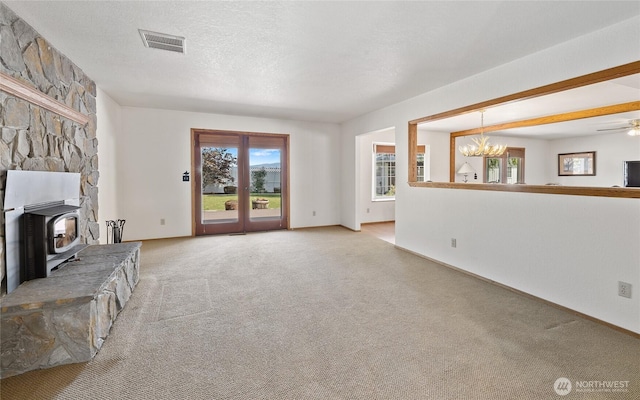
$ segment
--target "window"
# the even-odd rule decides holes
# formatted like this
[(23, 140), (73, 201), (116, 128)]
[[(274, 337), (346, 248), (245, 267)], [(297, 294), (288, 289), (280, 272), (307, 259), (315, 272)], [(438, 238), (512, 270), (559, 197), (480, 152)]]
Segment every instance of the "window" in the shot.
[(485, 157), (485, 172), (484, 183), (496, 183), (521, 184), (525, 182), (524, 174), (525, 148), (518, 148), (508, 147), (505, 153), (499, 157)]
[[(374, 179), (373, 186), (373, 200), (391, 200), (395, 199), (396, 158), (395, 151), (395, 145), (392, 144), (374, 143), (373, 148), (373, 170), (373, 175)], [(426, 146), (419, 144), (416, 164), (418, 181), (424, 181), (429, 179), (430, 172), (428, 166), (428, 162), (424, 162), (428, 158)]]
[[(422, 153), (421, 152), (417, 153), (417, 181), (420, 182), (424, 182), (425, 180), (429, 180), (430, 177), (428, 171), (428, 167), (426, 170), (425, 167), (425, 156), (424, 149)], [(425, 179), (425, 174), (427, 177), (427, 179)]]
[(373, 195), (374, 199), (395, 199), (395, 145), (374, 144), (374, 191)]

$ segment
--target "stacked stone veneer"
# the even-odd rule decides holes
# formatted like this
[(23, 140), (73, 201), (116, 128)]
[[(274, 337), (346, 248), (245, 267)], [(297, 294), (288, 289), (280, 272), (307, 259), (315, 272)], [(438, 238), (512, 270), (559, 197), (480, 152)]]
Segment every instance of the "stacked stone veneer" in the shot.
[[(11, 169), (65, 172), (79, 172), (81, 176), (80, 232), (82, 241), (89, 244), (97, 243), (99, 238), (98, 211), (98, 163), (96, 129), (96, 85), (77, 66), (52, 46), (32, 28), (0, 1), (0, 71), (16, 78), (56, 100), (90, 117), (90, 122), (83, 126), (0, 90), (0, 206), (3, 202), (6, 170)], [(0, 278), (4, 278), (4, 214), (0, 212), (2, 227), (0, 231)]]
[(129, 299), (138, 281), (140, 260), (140, 242), (133, 243), (90, 246), (79, 253), (79, 260), (68, 263), (62, 268), (54, 271), (50, 277), (26, 282), (0, 300), (1, 309), (0, 326), (1, 353), (0, 358), (0, 377), (4, 378), (35, 369), (52, 367), (57, 365), (89, 361), (99, 350), (108, 334), (114, 320)]

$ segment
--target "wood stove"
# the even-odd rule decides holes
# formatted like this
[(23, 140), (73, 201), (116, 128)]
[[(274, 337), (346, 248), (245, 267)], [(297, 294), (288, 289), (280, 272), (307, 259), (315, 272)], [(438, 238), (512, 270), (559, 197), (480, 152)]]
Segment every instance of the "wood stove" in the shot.
[(9, 294), (26, 280), (47, 277), (55, 267), (61, 266), (64, 261), (74, 258), (79, 251), (86, 247), (86, 239), (80, 234), (85, 218), (82, 213), (80, 190), (81, 186), (79, 173), (15, 170), (7, 170), (4, 203), (5, 236), (6, 290)]
[(75, 258), (78, 252), (87, 246), (80, 243), (78, 206), (68, 205), (62, 202), (50, 204), (26, 207), (23, 215), (24, 223), (24, 250), (21, 274), (21, 281), (47, 277), (53, 269), (69, 259)]

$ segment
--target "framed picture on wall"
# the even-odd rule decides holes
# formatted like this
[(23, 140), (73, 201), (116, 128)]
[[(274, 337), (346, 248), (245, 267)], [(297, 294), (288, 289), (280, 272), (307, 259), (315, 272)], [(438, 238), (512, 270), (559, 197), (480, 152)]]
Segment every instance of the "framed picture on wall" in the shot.
[(590, 152), (568, 153), (558, 154), (558, 176), (596, 176), (596, 154), (595, 150)]

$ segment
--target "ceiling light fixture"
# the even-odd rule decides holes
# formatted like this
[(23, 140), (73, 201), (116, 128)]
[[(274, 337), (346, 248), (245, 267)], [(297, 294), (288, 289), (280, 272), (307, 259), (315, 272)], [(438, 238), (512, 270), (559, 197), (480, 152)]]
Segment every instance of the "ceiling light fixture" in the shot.
[(488, 141), (490, 138), (484, 135), (484, 110), (481, 110), (481, 130), (480, 137), (471, 139), (476, 145), (472, 145), (468, 144), (464, 146), (460, 146), (459, 150), (464, 156), (471, 157), (487, 156), (494, 157), (500, 156), (506, 151), (507, 147), (506, 145), (491, 145)]
[(633, 136), (640, 136), (640, 120), (635, 120), (630, 124), (632, 124), (632, 128), (627, 132), (628, 135)]

